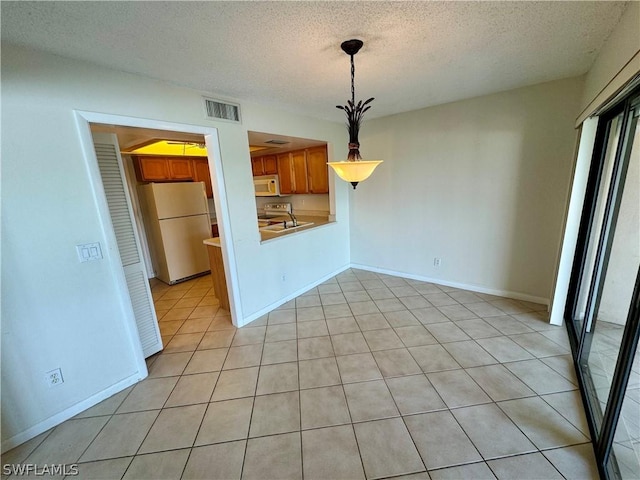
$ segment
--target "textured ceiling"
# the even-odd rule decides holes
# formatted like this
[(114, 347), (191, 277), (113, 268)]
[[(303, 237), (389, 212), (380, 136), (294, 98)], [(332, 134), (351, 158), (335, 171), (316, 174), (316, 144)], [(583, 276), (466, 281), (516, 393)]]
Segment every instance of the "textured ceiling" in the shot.
[(585, 73), (622, 15), (627, 2), (438, 2), (358, 1), (300, 2), (294, 1), (188, 2), (22, 2), (1, 1), (1, 41), (26, 46), (210, 92), (218, 96), (258, 102), (313, 116), (340, 121), (343, 114), (334, 107), (350, 98), (349, 59), (338, 47), (343, 40), (360, 37), (366, 44), (356, 58), (356, 98), (377, 97), (367, 117), (377, 117)]

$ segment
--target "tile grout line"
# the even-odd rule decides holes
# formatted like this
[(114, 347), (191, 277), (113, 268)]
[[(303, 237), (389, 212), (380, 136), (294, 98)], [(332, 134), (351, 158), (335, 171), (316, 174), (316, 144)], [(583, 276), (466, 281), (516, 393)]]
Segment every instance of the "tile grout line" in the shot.
[[(363, 473), (366, 477), (366, 473), (364, 465), (364, 461), (362, 457), (362, 454), (355, 430), (355, 426), (352, 415), (350, 410), (342, 376), (337, 360), (337, 356), (333, 356), (335, 361), (339, 379), (340, 383), (340, 387), (344, 398), (347, 411), (349, 418), (351, 429), (355, 443), (357, 448), (360, 461), (360, 465)], [(333, 341), (330, 335), (330, 339), (333, 349)], [(335, 348), (334, 353), (335, 355)]]
[[(177, 388), (178, 384), (183, 377), (190, 375), (184, 373), (188, 365), (193, 358), (204, 338), (204, 335), (209, 331), (208, 329), (203, 333), (203, 337), (199, 341), (194, 350), (190, 350), (191, 354), (184, 367), (181, 374), (177, 375), (178, 379), (172, 389), (169, 393), (164, 403), (159, 412), (158, 416), (154, 421), (147, 434), (142, 441), (138, 450), (132, 457), (123, 475), (126, 475), (126, 473), (130, 468), (132, 464), (134, 459), (139, 455), (144, 455), (138, 453), (141, 446), (147, 438), (149, 433), (155, 424), (162, 411), (169, 408), (175, 408), (173, 407), (167, 407), (166, 405), (170, 396), (174, 393)], [(300, 340), (298, 337), (298, 327), (297, 308), (295, 307), (296, 320), (295, 324), (296, 334), (296, 350), (297, 358), (296, 362), (297, 368), (298, 390), (297, 388), (299, 403), (298, 401), (298, 406), (300, 413), (300, 420), (299, 424), (300, 432), (301, 452), (300, 452), (303, 471), (304, 476), (304, 463), (302, 447), (302, 417), (301, 396), (300, 394), (302, 390), (300, 383), (300, 369), (299, 348), (298, 341)], [(204, 414), (194, 438), (194, 442), (190, 448), (190, 451), (188, 456), (183, 467), (183, 475), (189, 460), (191, 452), (195, 446), (195, 441), (204, 422), (204, 418), (209, 406), (212, 402), (212, 398), (219, 381), (221, 373), (223, 373), (222, 368), (228, 357), (230, 350), (232, 347), (233, 340), (237, 332), (237, 329), (235, 329), (231, 344), (228, 346), (222, 366), (215, 383), (214, 382), (213, 392), (209, 398), (209, 402), (203, 402), (200, 404), (208, 404)], [(332, 350), (333, 350), (333, 355), (329, 357), (319, 357), (322, 358), (333, 358), (336, 364), (340, 381), (340, 385), (346, 402), (346, 393), (344, 389), (345, 385), (342, 378), (342, 374), (337, 364), (337, 356), (333, 344), (333, 336), (328, 330), (328, 325), (325, 311), (324, 310), (324, 306), (321, 301), (319, 306), (323, 307), (322, 308), (323, 314), (325, 324), (327, 328), (327, 335), (329, 338)], [(258, 376), (256, 380), (256, 385), (254, 389), (252, 410), (250, 419), (249, 428), (253, 419), (254, 408), (255, 404), (255, 399), (257, 395), (257, 388), (261, 370), (263, 366), (262, 363), (264, 359), (264, 348), (266, 344), (266, 338), (264, 338), (262, 344), (262, 348), (260, 357), (260, 361), (258, 367)], [(351, 303), (358, 303), (356, 302), (349, 302), (347, 299), (346, 303), (347, 307), (352, 313), (352, 317), (356, 324), (358, 329), (358, 333), (362, 335), (365, 340), (369, 353), (374, 359), (374, 361), (379, 371), (379, 366), (377, 361), (371, 350), (370, 342), (364, 337), (363, 332), (351, 308)], [(360, 458), (360, 462), (362, 466), (364, 472), (364, 465), (359, 445), (355, 436), (355, 425), (358, 423), (365, 423), (369, 421), (374, 421), (379, 419), (370, 420), (359, 422), (354, 423), (351, 414), (347, 401), (347, 412), (348, 412), (353, 434), (356, 439), (356, 445), (357, 445)], [(354, 271), (350, 270), (346, 272), (346, 279), (343, 279), (342, 283), (351, 282), (355, 280), (361, 282), (366, 279), (360, 279)], [(554, 368), (542, 361), (543, 358), (548, 358), (555, 357), (561, 355), (550, 355), (543, 357), (539, 357), (536, 355), (532, 354), (533, 358), (555, 371), (561, 376), (565, 378), (572, 383), (570, 379), (566, 378), (561, 372), (559, 372)], [(389, 323), (386, 317), (385, 313), (380, 310), (375, 300), (371, 299), (371, 302), (375, 305), (379, 313), (384, 317), (388, 324), (384, 329), (392, 329), (393, 333), (397, 336), (397, 328), (401, 327), (395, 327)], [(571, 425), (575, 427), (579, 431), (581, 430), (551, 405), (546, 402), (542, 395), (536, 393), (534, 396), (525, 398), (532, 398), (536, 396), (541, 398), (543, 400), (544, 404), (549, 406), (555, 411)], [(497, 406), (504, 415), (508, 418), (511, 423), (515, 425), (518, 430), (524, 435), (524, 437), (530, 440), (528, 436), (521, 430), (519, 426), (514, 423), (511, 419), (499, 406), (497, 401), (492, 401), (488, 403), (490, 404), (492, 403)], [(108, 414), (109, 418), (102, 428), (85, 449), (80, 456), (82, 456), (86, 451), (93, 443), (97, 437), (102, 431), (106, 425), (117, 413)], [(410, 375), (399, 375), (391, 377), (385, 377), (383, 374), (382, 379), (385, 383), (385, 387), (389, 390), (388, 379), (393, 378), (405, 378)], [(552, 339), (541, 333), (543, 331), (533, 330), (528, 333), (537, 333), (549, 341), (561, 347), (564, 347)], [(389, 392), (396, 408), (398, 411), (400, 417), (402, 417), (404, 426), (408, 431), (408, 428), (404, 419), (405, 415), (402, 415), (397, 407), (397, 402), (394, 396)], [(398, 347), (405, 349), (409, 352), (411, 358), (417, 363), (415, 357), (405, 342), (402, 338), (400, 338), (401, 342), (405, 347)], [(242, 471), (244, 471), (245, 463), (246, 459), (247, 447), (249, 438), (247, 432), (247, 440), (245, 440), (245, 449), (242, 466)], [(392, 283), (391, 287), (383, 282), (386, 288), (391, 291), (394, 295), (394, 299), (400, 299), (391, 288), (396, 287), (393, 283), (397, 283), (393, 280)], [(534, 445), (537, 450), (537, 453), (541, 453), (548, 450), (553, 450), (568, 447), (566, 446), (553, 447), (542, 450), (538, 448)], [(336, 284), (342, 292), (342, 296), (346, 298), (346, 292), (342, 291), (341, 281), (336, 279), (332, 284)], [(47, 439), (54, 429), (52, 429), (46, 437), (33, 449), (32, 453), (39, 448), (39, 446)], [(133, 388), (121, 401), (117, 407), (116, 406), (116, 411), (129, 396), (133, 390)], [(467, 334), (470, 338), (470, 341), (473, 341), (481, 347), (482, 350), (487, 351), (483, 346), (477, 343), (477, 339)], [(444, 345), (450, 343), (454, 343), (457, 341), (451, 342), (444, 342), (444, 344), (436, 339), (436, 344), (444, 348)], [(149, 454), (158, 453), (168, 451), (178, 450), (182, 450), (184, 448), (178, 448), (174, 449), (165, 450), (158, 452), (149, 452)], [(526, 453), (521, 453), (523, 454), (508, 455), (504, 457), (496, 457), (501, 458), (515, 457), (523, 455), (526, 455)], [(415, 325), (422, 327), (428, 332), (427, 325), (418, 320), (420, 325)], [(471, 377), (472, 381), (478, 386), (478, 388), (486, 394), (486, 391)], [(415, 375), (421, 375), (429, 381), (424, 371), (420, 368), (421, 372)], [(510, 338), (510, 336), (502, 332), (496, 337), (505, 337)], [(456, 321), (448, 317), (444, 314), (448, 319), (448, 321), (452, 323), (457, 326)], [(520, 320), (521, 319), (514, 318), (514, 321), (518, 321), (528, 328), (528, 325)], [(443, 410), (451, 412), (452, 410), (450, 407), (446, 406), (446, 402)], [(304, 338), (312, 338), (323, 337), (326, 335), (317, 335), (309, 337)], [(476, 318), (486, 323), (489, 323), (482, 317)], [(435, 394), (440, 398), (440, 396), (437, 390), (433, 386)], [(580, 443), (574, 445), (588, 444), (587, 443), (591, 444), (591, 441)], [(405, 283), (413, 287), (415, 286), (407, 281), (403, 279)], [(183, 323), (189, 320), (188, 318), (183, 320), (180, 329), (185, 324)], [(392, 349), (387, 348), (380, 350), (375, 351), (383, 351), (394, 350)], [(484, 301), (490, 303), (485, 297), (479, 297)], [(381, 281), (387, 277), (384, 277), (378, 276), (378, 279)], [(309, 428), (308, 430), (313, 430), (326, 427)], [(466, 308), (465, 304), (458, 302), (456, 303)], [(351, 353), (343, 356), (353, 355), (357, 355), (359, 353)], [(412, 313), (410, 308), (407, 308), (402, 311), (408, 311)], [(518, 345), (526, 351), (530, 353), (527, 349), (516, 343)], [(554, 463), (547, 459), (547, 461), (553, 465), (557, 469)], [(372, 279), (368, 273), (366, 280)], [(216, 444), (222, 444), (230, 442), (217, 442)], [(467, 372), (465, 368), (461, 367), (460, 370)], [(501, 362), (497, 362), (498, 365), (505, 365)], [(559, 393), (564, 393), (562, 392), (552, 392), (548, 394)], [(318, 296), (320, 299), (322, 298), (318, 290)], [(452, 409), (454, 410), (458, 408), (466, 408), (462, 406)], [(368, 294), (368, 290), (367, 292), (366, 287), (363, 291)], [(410, 434), (410, 436), (415, 446), (415, 442)], [(175, 407), (181, 407), (186, 405), (178, 405)], [(195, 285), (190, 288), (199, 288)], [(447, 293), (453, 292), (458, 290), (452, 290)], [(437, 307), (433, 307), (439, 311), (441, 311)], [(382, 330), (380, 329), (375, 329), (370, 331)], [(455, 362), (459, 364), (459, 362), (454, 358)], [(192, 405), (198, 405), (197, 404), (188, 404), (187, 406)], [(184, 296), (190, 289), (185, 291)], [(266, 437), (271, 435), (265, 435), (261, 437)], [(567, 392), (574, 391), (575, 389), (567, 391)], [(126, 412), (129, 413), (138, 413), (136, 412)], [(403, 304), (406, 308), (406, 305), (400, 300)], [(410, 415), (418, 415), (418, 413)], [(486, 464), (486, 460), (482, 462)], [(505, 315), (510, 317), (512, 315)], [(388, 277), (389, 278), (396, 278), (394, 277)], [(171, 339), (176, 335), (174, 334)], [(491, 355), (488, 351), (487, 354)], [(353, 382), (356, 383), (362, 383), (360, 382)], [(464, 428), (461, 427), (463, 432)], [(471, 442), (471, 440), (467, 435), (467, 439), (468, 437)], [(473, 462), (476, 463), (482, 463), (480, 462)], [(496, 365), (495, 363), (490, 365)], [(244, 368), (243, 366), (238, 368)], [(474, 368), (473, 366), (468, 368)], [(423, 465), (426, 466), (423, 461)], [(175, 352), (178, 353), (183, 353), (181, 352)], [(160, 378), (165, 378), (163, 377), (157, 377)], [(510, 400), (515, 400), (513, 399), (507, 399)], [(396, 417), (390, 417), (393, 418), (398, 418)], [(442, 467), (445, 468), (450, 468), (448, 467)], [(424, 298), (424, 295), (421, 296)], [(448, 294), (444, 292), (444, 290), (443, 293)], [(211, 325), (211, 321), (209, 325)], [(516, 376), (516, 378), (520, 378)], [(546, 456), (542, 455), (546, 458)]]
[[(221, 369), (217, 377), (207, 403), (204, 413), (197, 430), (194, 436), (193, 441), (191, 446), (181, 473), (180, 478), (183, 477), (194, 449), (199, 434), (206, 417), (208, 411), (212, 402), (212, 397), (221, 375), (223, 370), (222, 369), (227, 358), (231, 347), (229, 346), (225, 355), (225, 357), (220, 367)], [(197, 351), (205, 336), (203, 336), (186, 365), (181, 376), (182, 377), (188, 365)], [(235, 330), (233, 336), (231, 339), (231, 344), (235, 336), (238, 330)]]
[[(263, 344), (261, 352), (260, 359), (258, 367), (258, 373), (256, 379), (252, 401), (251, 412), (247, 429), (246, 437), (245, 441), (243, 458), (242, 463), (240, 474), (240, 478), (242, 478), (244, 473), (244, 469), (246, 464), (248, 448), (250, 439), (251, 427), (255, 410), (256, 399), (257, 393), (258, 384), (259, 384), (262, 362), (264, 355), (264, 340), (266, 340), (266, 335), (268, 324), (268, 316), (267, 319), (267, 326), (265, 326), (265, 336), (263, 340)], [(254, 438), (260, 438), (258, 437), (252, 437)], [(235, 333), (234, 336), (235, 339)]]
[[(137, 449), (135, 454), (133, 455), (133, 459), (123, 474), (122, 479), (126, 474), (129, 469), (133, 463), (133, 462), (137, 456), (143, 454), (140, 454), (140, 450), (142, 446), (149, 436), (149, 435), (162, 413), (171, 395), (175, 390), (187, 367), (190, 361), (191, 361), (203, 339), (206, 332), (204, 332), (203, 335), (191, 353), (189, 359), (186, 363), (184, 368), (182, 370), (182, 374), (178, 375), (178, 379), (175, 384), (159, 411), (158, 414), (152, 423), (150, 427)], [(191, 447), (183, 447), (178, 449), (186, 448), (190, 448), (187, 458), (183, 467), (183, 473), (186, 465), (191, 453)], [(191, 289), (187, 289), (184, 294), (179, 298), (183, 298), (187, 291)], [(148, 452), (148, 454), (159, 453), (163, 451), (157, 452)], [(172, 352), (175, 353), (184, 353), (182, 352)], [(206, 407), (205, 409), (205, 416), (206, 414)], [(204, 420), (204, 414), (203, 417)], [(194, 440), (195, 443), (195, 437)], [(160, 377), (163, 378), (165, 377)]]
[[(109, 418), (99, 430), (93, 438), (87, 445), (80, 454), (77, 459), (75, 463), (79, 464), (82, 457), (87, 451), (100, 434), (105, 428), (108, 423), (113, 419), (118, 409), (126, 399), (132, 392), (133, 387), (122, 400), (115, 409), (113, 413), (109, 415), (108, 414)], [(86, 417), (89, 418), (96, 418), (94, 417)], [(53, 432), (54, 429), (50, 430)]]
[(299, 351), (298, 324), (298, 317), (297, 306), (293, 308), (295, 308), (295, 313), (296, 321), (295, 325), (296, 335), (296, 364), (298, 387), (297, 393), (298, 393), (299, 424), (299, 435), (298, 435), (300, 443), (300, 460), (301, 476), (302, 480), (304, 480), (304, 451), (302, 433), (302, 417), (303, 415), (301, 401), (300, 365)]

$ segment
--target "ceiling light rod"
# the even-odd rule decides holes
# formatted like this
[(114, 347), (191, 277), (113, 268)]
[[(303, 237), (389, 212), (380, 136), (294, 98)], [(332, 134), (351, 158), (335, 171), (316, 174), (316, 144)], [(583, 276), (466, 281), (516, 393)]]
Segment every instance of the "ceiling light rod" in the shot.
[[(355, 72), (354, 55), (357, 54), (363, 45), (362, 41), (357, 39), (353, 39), (344, 42), (341, 44), (341, 48), (344, 52), (350, 56), (351, 70), (351, 99), (352, 103), (355, 103), (355, 91), (354, 82)], [(374, 99), (372, 98), (368, 100), (368, 102)], [(338, 109), (343, 107), (337, 106)]]
[(341, 44), (341, 48), (346, 54), (350, 56), (351, 70), (351, 101), (343, 106), (338, 104), (337, 108), (344, 110), (347, 116), (347, 125), (349, 133), (349, 148), (348, 161), (360, 160), (362, 158), (359, 151), (359, 142), (358, 138), (362, 115), (372, 107), (368, 104), (374, 100), (373, 96), (364, 102), (360, 101), (356, 106), (355, 99), (355, 82), (354, 84), (355, 72), (354, 56), (363, 47), (363, 41), (356, 39), (346, 41)]
[(352, 39), (342, 42), (341, 48), (346, 54), (350, 56), (351, 70), (351, 100), (348, 100), (346, 105), (338, 105), (337, 107), (345, 112), (347, 119), (347, 127), (349, 134), (349, 153), (346, 161), (340, 162), (329, 162), (328, 164), (333, 168), (340, 178), (351, 183), (355, 189), (358, 183), (369, 177), (373, 171), (382, 161), (363, 161), (359, 151), (359, 132), (362, 120), (363, 114), (372, 107), (369, 104), (375, 99), (372, 97), (365, 101), (359, 101), (356, 105), (355, 98), (355, 87), (354, 82), (355, 72), (354, 55), (357, 54), (364, 44), (360, 39)]

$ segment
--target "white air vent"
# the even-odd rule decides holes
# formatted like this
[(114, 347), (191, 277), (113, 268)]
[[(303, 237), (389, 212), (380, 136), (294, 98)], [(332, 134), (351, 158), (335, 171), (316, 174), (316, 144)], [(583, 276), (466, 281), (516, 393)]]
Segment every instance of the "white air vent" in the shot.
[(205, 109), (207, 118), (219, 120), (225, 120), (240, 123), (240, 105), (221, 101), (204, 97)]

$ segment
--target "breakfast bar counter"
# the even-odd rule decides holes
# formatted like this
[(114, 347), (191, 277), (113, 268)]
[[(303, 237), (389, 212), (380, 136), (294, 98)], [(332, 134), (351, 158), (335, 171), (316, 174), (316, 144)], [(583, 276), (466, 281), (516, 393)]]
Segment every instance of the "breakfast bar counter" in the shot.
[(229, 301), (221, 247), (220, 237), (205, 239), (203, 242), (207, 247), (209, 257), (212, 281), (215, 295), (218, 299), (220, 303), (220, 307), (230, 312), (230, 305)]

